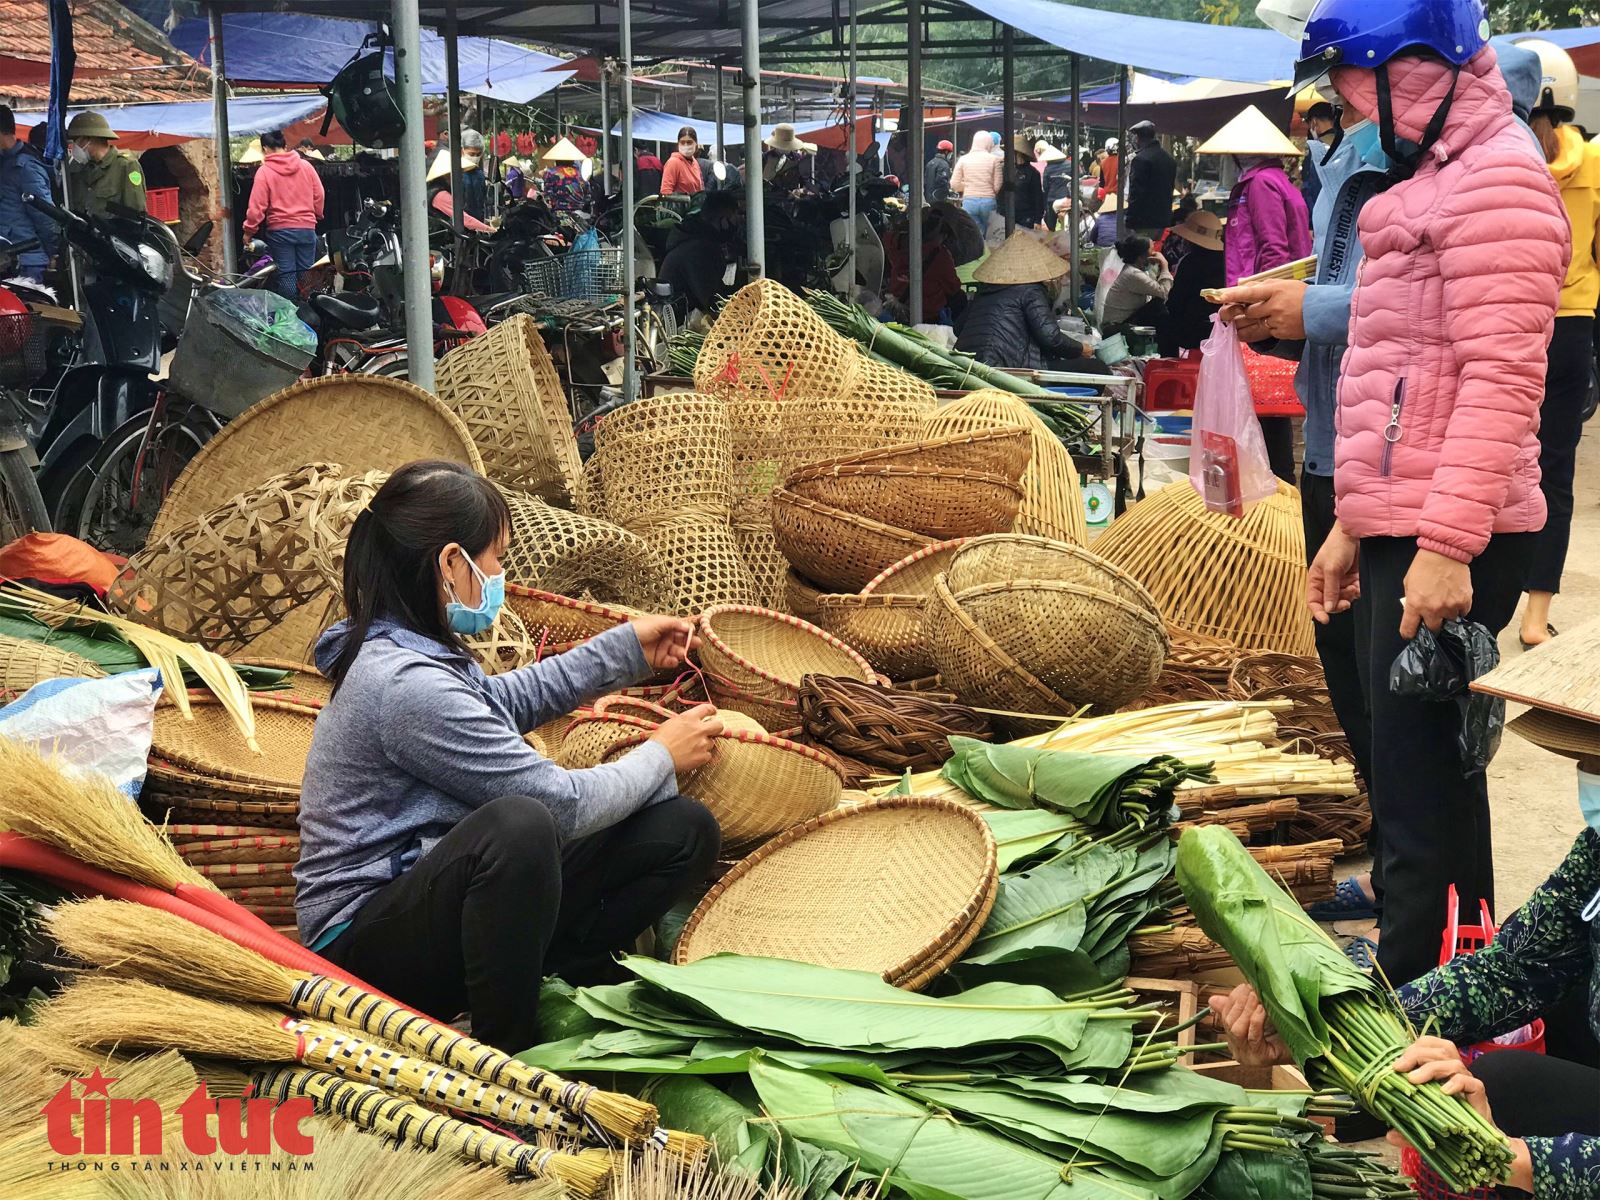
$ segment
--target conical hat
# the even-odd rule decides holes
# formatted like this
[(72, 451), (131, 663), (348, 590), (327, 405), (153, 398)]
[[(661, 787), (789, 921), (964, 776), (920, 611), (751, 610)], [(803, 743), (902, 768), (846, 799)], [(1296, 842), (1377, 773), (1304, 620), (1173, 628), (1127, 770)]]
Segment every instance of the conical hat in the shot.
[(579, 162), (588, 157), (569, 139), (563, 136), (540, 156), (543, 162)]
[[(426, 175), (426, 182), (431, 183), (448, 177), (450, 173), (450, 164), (448, 148), (438, 152)], [(460, 161), (461, 169), (465, 171), (477, 166), (477, 161), (473, 160), (469, 167), (469, 161), (463, 156)]]
[(1024, 230), (1018, 230), (984, 260), (971, 274), (976, 282), (996, 284), (1021, 284), (1052, 281), (1068, 273), (1071, 265), (1048, 248), (1033, 234)]
[(1247, 107), (1198, 148), (1196, 153), (1209, 154), (1251, 156), (1298, 156), (1302, 151), (1256, 107), (1252, 105)]
[(259, 138), (254, 138), (241, 154), (238, 160), (239, 165), (247, 165), (263, 162), (264, 154)]
[(1600, 618), (1549, 639), (1534, 649), (1506, 661), (1470, 684), (1472, 690), (1500, 696), (1581, 721), (1600, 722)]
[(1507, 729), (1534, 744), (1559, 755), (1576, 759), (1600, 757), (1600, 722), (1588, 721), (1538, 709), (1530, 709), (1506, 723)]

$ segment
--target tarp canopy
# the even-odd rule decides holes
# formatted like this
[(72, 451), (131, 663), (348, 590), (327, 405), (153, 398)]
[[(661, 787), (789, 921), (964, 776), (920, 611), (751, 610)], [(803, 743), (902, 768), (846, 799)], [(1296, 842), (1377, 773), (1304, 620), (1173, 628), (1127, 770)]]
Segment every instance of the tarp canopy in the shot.
[[(674, 114), (636, 109), (633, 119), (633, 137), (636, 142), (659, 142), (675, 145), (679, 129), (686, 126), (694, 129), (701, 146), (716, 146), (716, 122), (694, 119)], [(802, 140), (825, 147), (842, 149), (846, 141), (844, 130), (846, 123), (836, 117), (823, 121), (795, 122), (796, 133)], [(741, 118), (727, 120), (724, 125), (724, 139), (727, 147), (743, 146), (745, 131)], [(872, 143), (872, 116), (859, 116), (856, 121), (858, 154)], [(762, 127), (762, 138), (770, 136), (776, 125), (765, 123)], [(621, 136), (621, 127), (620, 123), (612, 128), (612, 136)]]
[[(290, 13), (231, 12), (223, 16), (223, 55), (227, 76), (233, 82), (252, 86), (301, 88), (326, 84), (343, 67), (368, 33), (376, 31), (375, 23)], [(513, 103), (526, 103), (563, 82), (567, 60), (503, 40), (462, 36), (457, 47), (461, 90)], [(436, 94), (445, 92), (447, 75), (444, 39), (439, 33), (426, 27), (420, 32), (423, 92)], [(208, 23), (201, 18), (182, 21), (170, 34), (175, 47), (210, 66)]]
[[(213, 136), (213, 107), (210, 100), (120, 106), (94, 105), (91, 110), (101, 113), (119, 134), (121, 147), (135, 152)], [(256, 96), (231, 98), (228, 104), (230, 133), (237, 137), (249, 137), (286, 127), (320, 114), (327, 105), (321, 95), (309, 96)], [(44, 119), (44, 112), (16, 113), (19, 131)], [(68, 111), (67, 120), (91, 108), (74, 107)]]

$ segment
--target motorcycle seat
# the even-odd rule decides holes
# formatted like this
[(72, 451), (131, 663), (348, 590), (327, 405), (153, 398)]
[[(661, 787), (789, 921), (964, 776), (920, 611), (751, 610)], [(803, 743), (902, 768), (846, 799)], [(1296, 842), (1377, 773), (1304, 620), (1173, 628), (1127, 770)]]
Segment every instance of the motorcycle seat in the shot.
[(344, 295), (318, 293), (311, 297), (311, 303), (318, 315), (337, 325), (350, 330), (365, 330), (379, 323), (381, 311), (378, 301), (373, 297), (359, 293)]
[(661, 300), (669, 300), (673, 298), (674, 289), (671, 283), (654, 280), (646, 284), (647, 294)]

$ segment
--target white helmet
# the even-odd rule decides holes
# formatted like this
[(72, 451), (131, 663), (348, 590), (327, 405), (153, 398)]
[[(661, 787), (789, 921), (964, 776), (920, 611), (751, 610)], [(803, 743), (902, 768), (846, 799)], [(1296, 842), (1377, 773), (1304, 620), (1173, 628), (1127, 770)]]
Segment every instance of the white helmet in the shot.
[(1119, 139), (1114, 137), (1106, 139), (1104, 146), (1105, 151), (1109, 154), (1115, 154), (1119, 153), (1120, 147)]
[(1514, 42), (1518, 47), (1536, 53), (1540, 59), (1542, 80), (1539, 96), (1531, 107), (1531, 113), (1548, 112), (1560, 123), (1574, 121), (1578, 92), (1578, 73), (1572, 59), (1566, 50), (1544, 39), (1524, 38)]
[(1298, 44), (1301, 40), (1311, 12), (1316, 7), (1316, 0), (1260, 0), (1255, 9), (1257, 18), (1265, 25), (1290, 38)]

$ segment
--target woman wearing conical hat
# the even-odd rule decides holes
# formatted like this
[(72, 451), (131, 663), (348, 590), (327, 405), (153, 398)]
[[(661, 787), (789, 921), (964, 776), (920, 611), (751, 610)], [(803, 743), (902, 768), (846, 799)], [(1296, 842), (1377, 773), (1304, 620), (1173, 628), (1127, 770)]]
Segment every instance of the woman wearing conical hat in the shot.
[(958, 324), (957, 349), (973, 354), (979, 361), (995, 367), (1042, 368), (1106, 373), (1107, 369), (1094, 358), (1092, 348), (1060, 332), (1052, 307), (1052, 290), (1070, 270), (1070, 264), (1048, 248), (1036, 235), (1019, 229), (972, 272), (979, 287)]

